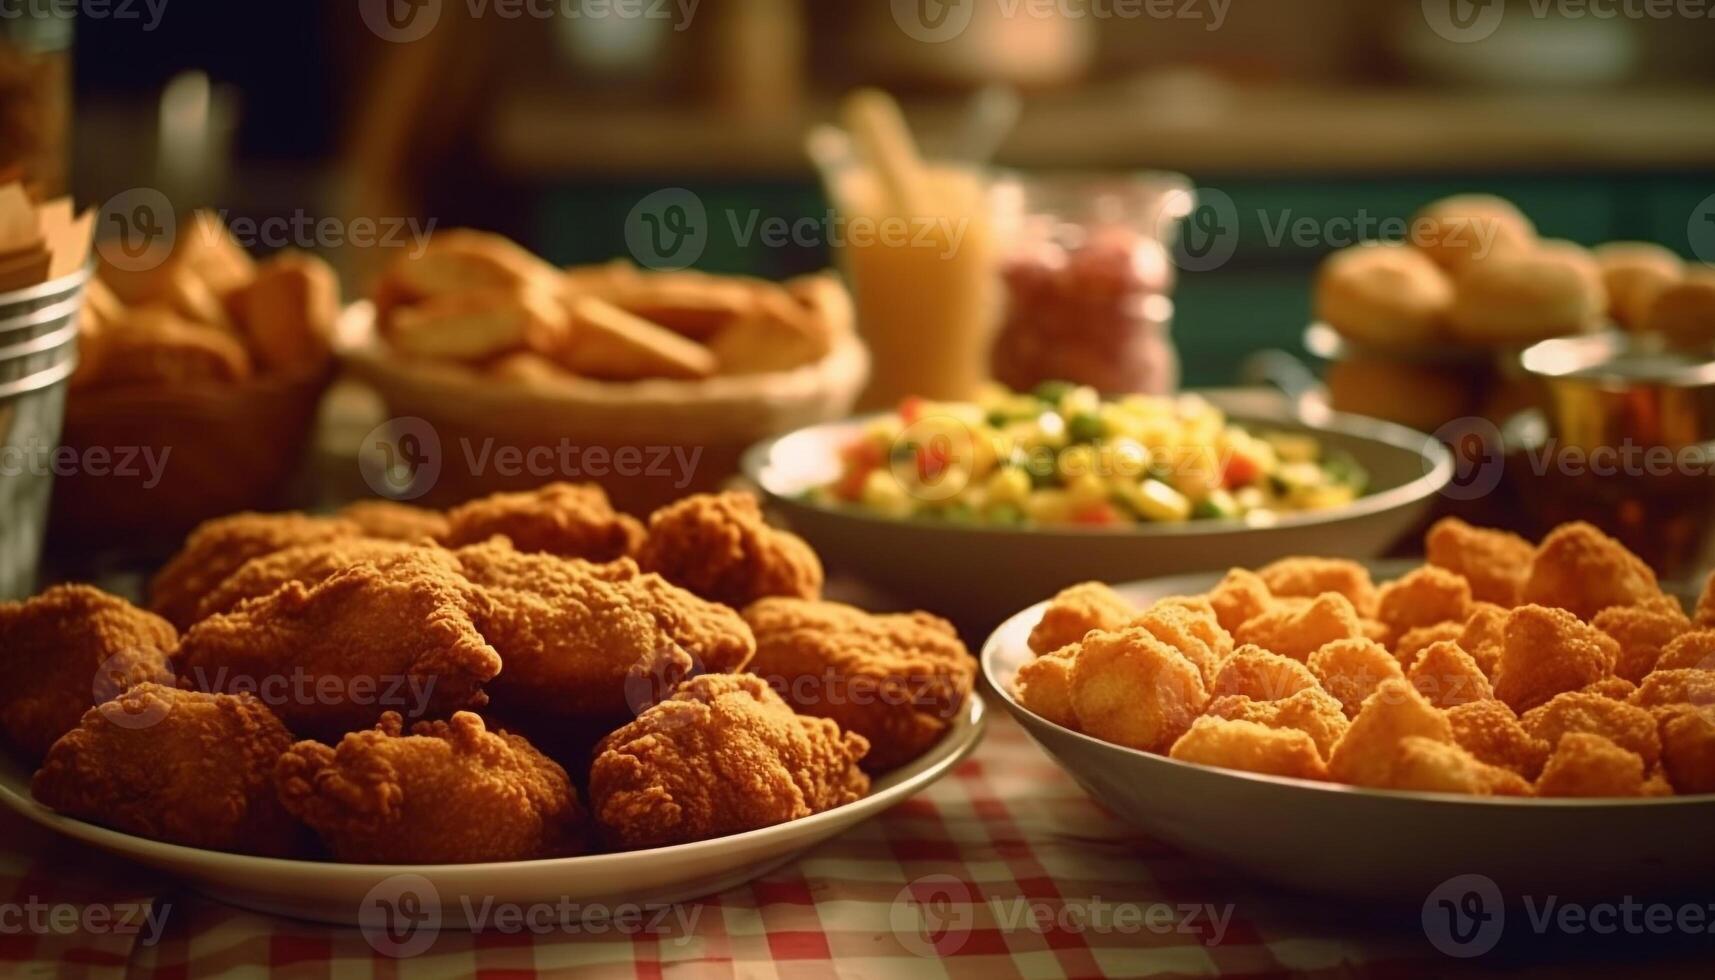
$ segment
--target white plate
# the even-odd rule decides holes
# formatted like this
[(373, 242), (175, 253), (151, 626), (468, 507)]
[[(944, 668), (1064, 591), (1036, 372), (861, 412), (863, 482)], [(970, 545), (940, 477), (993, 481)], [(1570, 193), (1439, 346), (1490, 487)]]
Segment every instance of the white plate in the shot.
[[(1254, 774), (1188, 763), (1103, 742), (1040, 718), (1013, 700), (1012, 685), (1018, 667), (1034, 656), (1026, 641), (1047, 603), (1039, 603), (1011, 617), (991, 635), (981, 655), (984, 677), (1034, 740), (1091, 794), (1142, 831), (1173, 846), (1289, 888), (1351, 897), (1422, 903), (1434, 889), (1463, 874), (1491, 878), (1506, 895), (1668, 896), (1708, 887), (1715, 874), (1715, 794), (1654, 799), (1527, 799), (1371, 790), (1336, 784)], [(1219, 581), (1219, 573), (1159, 579), (1116, 587), (1141, 606), (1163, 597), (1207, 591)], [(1395, 577), (1414, 565), (1382, 561), (1371, 565), (1378, 579)]]
[(371, 926), (409, 893), (414, 906), (438, 909), (439, 928), (469, 929), (466, 908), (575, 904), (580, 917), (626, 907), (663, 905), (709, 895), (747, 882), (791, 860), (808, 849), (905, 800), (945, 775), (976, 746), (985, 727), (985, 701), (975, 694), (942, 741), (921, 758), (876, 780), (870, 794), (858, 801), (799, 820), (731, 836), (648, 850), (521, 862), (451, 865), (360, 865), (255, 857), (161, 843), (65, 817), (35, 802), (28, 792), (29, 772), (9, 757), (0, 762), (0, 802), (49, 829), (150, 867), (176, 875), (213, 898), (257, 911), (337, 924)]

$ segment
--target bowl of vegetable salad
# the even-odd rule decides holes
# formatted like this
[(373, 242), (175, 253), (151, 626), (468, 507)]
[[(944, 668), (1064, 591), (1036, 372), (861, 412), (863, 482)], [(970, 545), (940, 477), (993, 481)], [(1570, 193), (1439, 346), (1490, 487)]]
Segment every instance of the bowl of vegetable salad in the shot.
[(974, 628), (990, 627), (1010, 610), (1082, 580), (1114, 581), (1259, 564), (1296, 553), (1373, 559), (1414, 528), (1453, 473), (1451, 456), (1434, 437), (1375, 419), (1329, 413), (1312, 421), (1293, 417), (1278, 396), (1255, 390), (1214, 390), (1169, 397), (1130, 396), (1103, 398), (1090, 388), (1050, 383), (1026, 393), (994, 388), (970, 402), (950, 403), (908, 399), (895, 411), (801, 429), (752, 447), (743, 462), (746, 475), (831, 567)]

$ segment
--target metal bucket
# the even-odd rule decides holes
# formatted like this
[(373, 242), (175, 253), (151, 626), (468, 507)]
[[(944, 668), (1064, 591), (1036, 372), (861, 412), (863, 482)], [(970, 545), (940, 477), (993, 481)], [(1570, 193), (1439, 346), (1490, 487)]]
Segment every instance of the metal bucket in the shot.
[(77, 364), (77, 321), (88, 270), (58, 280), (0, 295), (0, 425), (0, 600), (19, 599), (34, 592), (52, 484), (53, 464), (64, 414), (67, 381)]

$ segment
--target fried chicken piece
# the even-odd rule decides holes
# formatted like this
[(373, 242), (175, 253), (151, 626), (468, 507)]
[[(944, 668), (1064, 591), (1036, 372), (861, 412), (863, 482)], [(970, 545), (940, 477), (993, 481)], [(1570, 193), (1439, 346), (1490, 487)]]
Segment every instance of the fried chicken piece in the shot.
[(1583, 693), (1590, 694), (1617, 701), (1627, 702), (1637, 689), (1637, 685), (1627, 680), (1617, 677), (1605, 677), (1578, 690)]
[(1301, 607), (1288, 603), (1281, 603), (1242, 624), (1233, 634), (1235, 643), (1256, 646), (1303, 663), (1319, 648), (1337, 640), (1356, 638), (1364, 635), (1358, 615), (1348, 598), (1336, 593), (1325, 593)]
[(1441, 642), (1457, 642), (1464, 634), (1466, 623), (1457, 619), (1411, 629), (1398, 639), (1394, 647), (1394, 654), (1402, 667), (1408, 670), (1414, 666), (1419, 656), (1430, 647)]
[(1045, 608), (1042, 617), (1030, 633), (1028, 641), (1030, 649), (1038, 654), (1045, 654), (1079, 641), (1092, 630), (1118, 630), (1140, 614), (1138, 607), (1102, 582), (1087, 582), (1068, 587), (1054, 596)]
[(449, 547), (477, 544), (497, 535), (507, 537), (516, 550), (603, 562), (635, 554), (645, 535), (641, 522), (613, 509), (606, 494), (599, 485), (558, 482), (526, 492), (497, 494), (468, 502), (447, 512), (449, 528), (442, 541)]
[(55, 741), (76, 726), (90, 708), (144, 682), (173, 683), (169, 655), (179, 642), (177, 632), (165, 619), (136, 608), (124, 600), (86, 585), (58, 585), (26, 601), (0, 603), (0, 668), (7, 680), (0, 688), (0, 731), (26, 761), (37, 764)]
[(1699, 630), (1679, 636), (1670, 642), (1651, 669), (1661, 671), (1682, 670), (1715, 671), (1715, 630)]
[(1478, 602), (1473, 604), (1472, 610), (1457, 641), (1464, 650), (1471, 655), (1488, 678), (1494, 682), (1505, 641), (1505, 626), (1510, 610), (1491, 603)]
[(1462, 704), (1490, 699), (1494, 696), (1490, 683), (1474, 659), (1455, 642), (1448, 640), (1435, 643), (1425, 650), (1407, 673), (1407, 680), (1431, 703), (1438, 707), (1449, 708)]
[(444, 714), (486, 702), (481, 686), (499, 674), (502, 659), (477, 630), (472, 616), (477, 603), (468, 582), (433, 559), (415, 552), (389, 559), (353, 564), (312, 586), (291, 582), (265, 596), (198, 623), (184, 636), (175, 659), (183, 685), (202, 690), (256, 692), (296, 734), (329, 739), (373, 725), (385, 710), (403, 708), (408, 718)]
[(1276, 654), (1255, 645), (1246, 645), (1238, 649), (1221, 663), (1209, 691), (1211, 697), (1242, 695), (1258, 701), (1276, 700), (1294, 695), (1300, 691), (1320, 688), (1316, 678), (1308, 667), (1294, 659)]
[(1071, 702), (1082, 731), (1102, 740), (1145, 751), (1165, 751), (1204, 709), (1208, 698), (1199, 670), (1185, 656), (1139, 626), (1116, 631), (1100, 631), (1089, 634), (1079, 643), (1072, 667)]
[(1682, 705), (1663, 709), (1655, 709), (1659, 722), (1663, 769), (1676, 792), (1683, 794), (1715, 793), (1715, 707)]
[(749, 675), (705, 675), (685, 682), (677, 691), (604, 739), (590, 772), (591, 811), (607, 840), (624, 849), (658, 847), (738, 833), (809, 816), (859, 799), (869, 792), (869, 779), (859, 764), (870, 746), (860, 734), (841, 731), (833, 720), (799, 716), (760, 678)]
[(1598, 734), (1573, 731), (1562, 738), (1548, 760), (1536, 783), (1537, 795), (1545, 797), (1635, 797), (1661, 794), (1651, 783), (1641, 757)]
[(1655, 574), (1640, 558), (1590, 524), (1579, 521), (1560, 525), (1544, 539), (1534, 556), (1522, 596), (1525, 603), (1565, 609), (1586, 622), (1608, 607), (1642, 605), (1661, 596)]
[(1299, 729), (1274, 727), (1251, 721), (1205, 716), (1197, 719), (1186, 733), (1173, 743), (1168, 756), (1179, 761), (1262, 774), (1314, 780), (1326, 780), (1327, 772), (1315, 743), (1309, 735)]
[(1307, 688), (1280, 700), (1258, 701), (1243, 695), (1218, 697), (1210, 702), (1204, 716), (1255, 722), (1274, 728), (1287, 728), (1302, 731), (1311, 736), (1321, 760), (1326, 760), (1331, 754), (1333, 747), (1348, 726), (1348, 721), (1338, 701), (1319, 688)]
[(1235, 568), (1230, 570), (1217, 586), (1206, 595), (1216, 613), (1219, 624), (1230, 633), (1235, 633), (1243, 624), (1267, 611), (1273, 603), (1274, 597), (1260, 577), (1247, 569)]
[(1376, 617), (1389, 628), (1388, 646), (1393, 647), (1412, 630), (1448, 621), (1465, 622), (1471, 614), (1472, 596), (1470, 584), (1461, 576), (1443, 568), (1427, 564), (1382, 587), (1379, 594)]
[(1046, 720), (1072, 730), (1080, 730), (1071, 698), (1072, 669), (1078, 648), (1075, 643), (1057, 650), (1042, 654), (1020, 666), (1014, 680), (1014, 694), (1020, 704)]
[(1505, 626), (1503, 647), (1494, 682), (1495, 696), (1521, 714), (1566, 691), (1575, 691), (1612, 674), (1619, 650), (1618, 644), (1609, 636), (1582, 622), (1566, 609), (1527, 605), (1510, 611)]
[(204, 597), (247, 561), (297, 545), (361, 536), (361, 528), (353, 521), (291, 513), (268, 514), (242, 513), (204, 522), (191, 532), (179, 552), (163, 567), (150, 584), (150, 608), (183, 631), (195, 622), (195, 611)]
[(1469, 753), (1482, 762), (1511, 770), (1527, 780), (1535, 781), (1552, 748), (1548, 742), (1527, 732), (1511, 709), (1499, 700), (1469, 702), (1447, 709), (1446, 716), (1452, 728), (1454, 740)]
[(310, 588), (354, 564), (389, 560), (408, 554), (417, 554), (456, 573), (460, 570), (450, 553), (399, 541), (362, 537), (337, 539), (291, 547), (247, 561), (199, 601), (194, 619), (198, 622), (215, 615), (233, 611), (244, 601), (269, 595), (291, 581)]
[(1400, 791), (1432, 792), (1477, 795), (1529, 796), (1533, 793), (1532, 785), (1510, 770), (1485, 764), (1458, 745), (1422, 736), (1410, 735), (1400, 739), (1395, 748), (1391, 767), (1382, 788)]
[(1455, 517), (1446, 517), (1436, 522), (1428, 531), (1425, 540), (1427, 561), (1431, 565), (1446, 569), (1467, 579), (1474, 599), (1508, 608), (1518, 606), (1536, 549), (1529, 540), (1509, 532), (1475, 527)]
[(336, 860), (359, 863), (424, 864), (518, 861), (561, 856), (579, 851), (584, 817), (566, 771), (516, 734), (488, 731), (477, 714), (460, 711), (448, 721), (419, 722), (407, 736), (399, 713), (385, 712), (375, 729), (348, 733), (333, 747), (314, 741), (299, 741), (282, 754), (272, 772), (280, 801), (288, 811), (313, 829)]
[(1635, 692), (1627, 699), (1627, 703), (1645, 708), (1682, 704), (1705, 706), (1715, 704), (1715, 672), (1704, 670), (1682, 669), (1678, 670), (1658, 670), (1646, 676)]
[(1660, 760), (1661, 746), (1656, 719), (1645, 709), (1585, 692), (1567, 692), (1556, 696), (1547, 703), (1525, 713), (1520, 721), (1528, 733), (1555, 748), (1567, 733), (1580, 732), (1600, 735), (1622, 748), (1639, 755), (1647, 769), (1653, 769)]
[(1355, 716), (1364, 701), (1386, 680), (1404, 680), (1404, 674), (1398, 661), (1380, 643), (1367, 639), (1345, 639), (1328, 644), (1312, 654), (1308, 662), (1309, 670), (1323, 689), (1339, 701), (1347, 718)]
[(1257, 574), (1274, 597), (1297, 597), (1313, 599), (1328, 591), (1346, 596), (1361, 617), (1375, 614), (1378, 594), (1367, 567), (1351, 560), (1311, 557), (1290, 557), (1275, 561), (1259, 569)]
[(64, 814), (138, 836), (195, 847), (272, 856), (285, 856), (294, 850), (299, 829), (275, 797), (272, 776), (274, 762), (291, 743), (290, 733), (260, 701), (248, 695), (205, 694), (145, 682), (86, 712), (77, 726), (54, 744), (31, 784), (36, 800)]
[(450, 532), (450, 523), (446, 515), (438, 511), (383, 499), (353, 501), (341, 508), (337, 516), (356, 523), (366, 537), (416, 543), (425, 539), (440, 540)]
[(824, 576), (820, 561), (808, 544), (794, 534), (767, 526), (755, 497), (747, 493), (731, 493), (691, 495), (651, 514), (647, 534), (636, 555), (640, 567), (704, 598), (740, 609), (760, 599), (771, 597), (820, 599)]
[(940, 740), (961, 710), (974, 685), (977, 664), (951, 624), (926, 612), (877, 616), (840, 603), (789, 598), (766, 598), (750, 605), (742, 614), (755, 635), (757, 651), (747, 670), (765, 679), (800, 713), (833, 719), (842, 730), (863, 735), (871, 747), (862, 764), (871, 773), (891, 769), (917, 758)]
[(1705, 586), (1697, 603), (1694, 614), (1695, 621), (1699, 626), (1710, 627), (1715, 627), (1715, 573), (1712, 573), (1706, 581)]
[(1354, 785), (1387, 788), (1391, 785), (1399, 742), (1410, 735), (1448, 744), (1453, 741), (1452, 729), (1445, 713), (1432, 705), (1405, 680), (1390, 680), (1382, 684), (1363, 704), (1344, 734), (1336, 744), (1329, 761), (1329, 774), (1338, 781)]
[(1128, 624), (1146, 630), (1163, 642), (1177, 650), (1197, 667), (1206, 686), (1213, 683), (1219, 666), (1234, 650), (1234, 640), (1219, 624), (1216, 615), (1206, 600), (1174, 597), (1159, 601)]
[(643, 574), (630, 558), (603, 565), (545, 554), (520, 552), (499, 539), (455, 552), (467, 579), (477, 587), (476, 619), (479, 631), (500, 653), (506, 669), (490, 688), (497, 701), (520, 710), (556, 715), (598, 715), (619, 721), (632, 716), (692, 674), (740, 670), (755, 653), (755, 637), (737, 611), (699, 598), (653, 574)]
[(1592, 625), (1614, 639), (1620, 646), (1614, 673), (1619, 677), (1635, 683), (1640, 681), (1655, 668), (1665, 648), (1677, 638), (1691, 630), (1692, 623), (1674, 603), (1670, 606), (1615, 606), (1602, 610), (1592, 619)]

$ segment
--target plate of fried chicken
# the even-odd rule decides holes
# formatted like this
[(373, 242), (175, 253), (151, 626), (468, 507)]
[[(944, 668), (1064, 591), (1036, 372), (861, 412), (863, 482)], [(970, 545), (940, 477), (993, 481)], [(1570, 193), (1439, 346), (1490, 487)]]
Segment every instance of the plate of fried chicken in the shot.
[(468, 926), (483, 903), (573, 902), (586, 909), (693, 898), (749, 880), (931, 784), (971, 751), (983, 731), (983, 701), (971, 695), (976, 663), (949, 624), (927, 613), (877, 615), (821, 598), (822, 566), (807, 544), (765, 523), (754, 497), (733, 493), (686, 497), (641, 521), (616, 511), (596, 486), (558, 484), (480, 499), (442, 513), (381, 501), (358, 503), (334, 515), (242, 514), (204, 523), (152, 580), (146, 609), (86, 585), (58, 585), (27, 601), (0, 605), (0, 659), (14, 683), (0, 697), (0, 802), (55, 831), (175, 874), (234, 904), (325, 921), (364, 924), (397, 908), (403, 894), (448, 927)]

